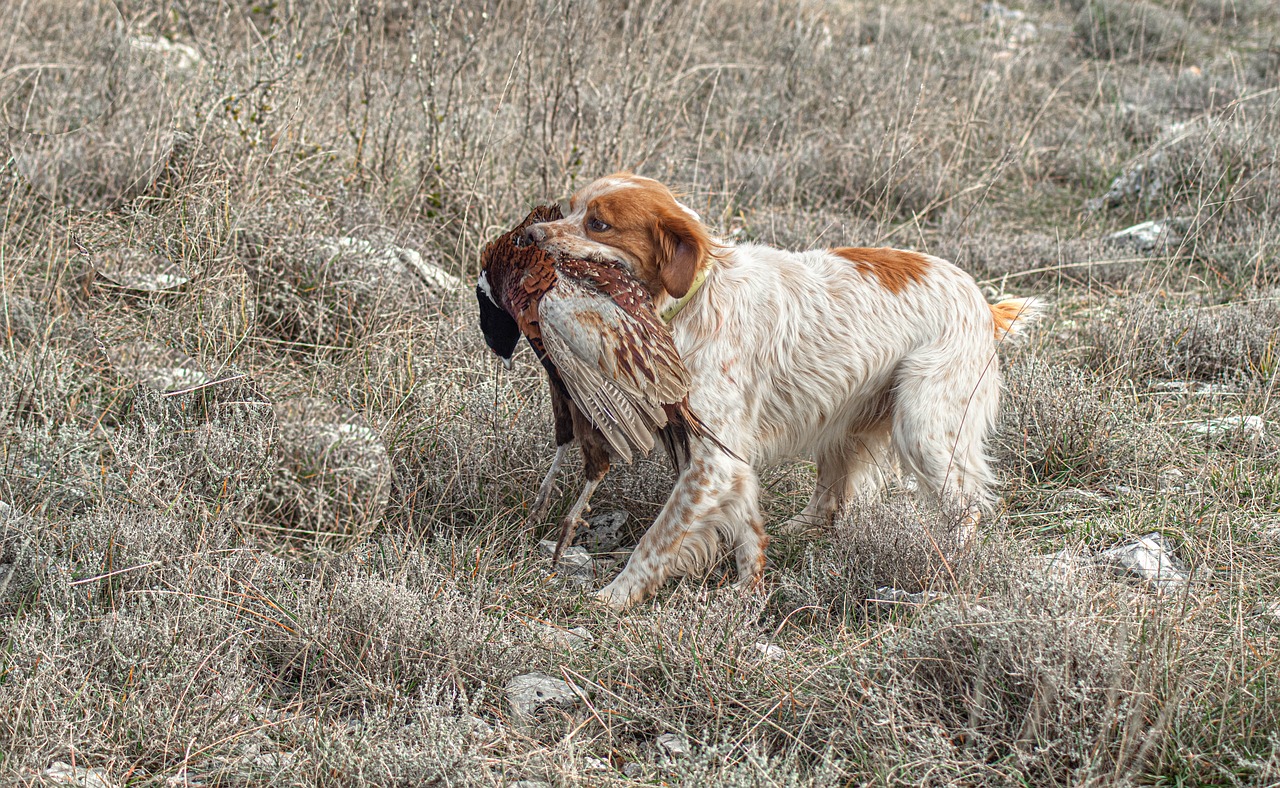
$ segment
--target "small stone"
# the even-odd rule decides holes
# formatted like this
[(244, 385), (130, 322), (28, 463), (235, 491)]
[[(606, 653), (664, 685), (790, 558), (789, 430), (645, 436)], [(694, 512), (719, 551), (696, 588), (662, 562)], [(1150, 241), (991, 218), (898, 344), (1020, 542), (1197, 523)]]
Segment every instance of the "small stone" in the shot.
[(106, 349), (107, 356), (116, 371), (123, 377), (163, 393), (173, 393), (202, 386), (211, 380), (199, 363), (178, 349), (144, 341), (120, 344)]
[(180, 290), (190, 282), (190, 278), (179, 265), (148, 249), (134, 246), (123, 246), (105, 250), (93, 256), (92, 264), (104, 283), (114, 288), (142, 293), (170, 292)]
[(622, 510), (613, 510), (588, 517), (586, 521), (589, 528), (578, 531), (573, 545), (581, 546), (591, 553), (602, 553), (612, 551), (621, 544), (623, 537), (623, 530), (630, 518), (630, 514)]
[(610, 765), (605, 761), (595, 757), (588, 756), (583, 758), (583, 770), (589, 772), (604, 772), (611, 771)]
[(551, 625), (534, 622), (535, 630), (544, 642), (551, 645), (562, 646), (577, 650), (582, 650), (590, 647), (594, 641), (594, 637), (590, 631), (581, 626), (570, 629), (565, 629)]
[(1152, 200), (1162, 191), (1163, 183), (1157, 171), (1166, 157), (1163, 150), (1154, 154), (1144, 162), (1138, 164), (1131, 169), (1118, 175), (1111, 184), (1109, 189), (1102, 197), (1091, 199), (1086, 202), (1086, 208), (1092, 212), (1105, 208), (1118, 206), (1135, 199)]
[(1107, 236), (1108, 241), (1130, 244), (1140, 251), (1151, 251), (1160, 246), (1172, 245), (1176, 240), (1176, 236), (1165, 222), (1150, 220), (1118, 231)]
[(117, 788), (107, 777), (107, 773), (102, 769), (73, 766), (64, 762), (54, 762), (42, 775), (45, 781), (58, 785), (67, 785), (79, 788)]
[(690, 746), (687, 737), (682, 734), (676, 733), (665, 733), (657, 737), (656, 742), (659, 748), (672, 758), (683, 758), (688, 756), (690, 752)]
[(1188, 430), (1211, 439), (1228, 438), (1237, 434), (1253, 442), (1260, 441), (1266, 437), (1266, 423), (1262, 417), (1255, 415), (1247, 416), (1227, 416), (1194, 423), (1187, 425)]
[(1276, 629), (1280, 629), (1280, 600), (1261, 600), (1253, 607), (1253, 614), (1258, 616), (1263, 626), (1267, 628)]
[(1181, 566), (1164, 537), (1158, 533), (1150, 533), (1131, 543), (1106, 550), (1099, 557), (1099, 562), (1116, 575), (1132, 577), (1165, 592), (1175, 590), (1185, 584), (1189, 577), (1187, 570)]
[(944, 593), (931, 591), (909, 592), (895, 588), (886, 586), (878, 588), (873, 596), (868, 597), (868, 601), (883, 607), (892, 608), (906, 605), (919, 606), (946, 596)]
[(784, 658), (787, 652), (779, 646), (762, 641), (754, 644), (757, 649), (763, 654), (766, 659), (771, 660), (778, 660)]
[(587, 695), (583, 690), (563, 680), (538, 672), (514, 676), (507, 684), (505, 690), (507, 698), (516, 716), (520, 718), (529, 718), (540, 708), (549, 705), (565, 708), (571, 707)]
[[(584, 547), (574, 545), (565, 548), (561, 555), (560, 561), (554, 570), (576, 585), (583, 586), (590, 585), (597, 575), (595, 562)], [(538, 550), (548, 557), (554, 556), (556, 542), (552, 540), (540, 540), (538, 544)]]
[(624, 764), (621, 770), (624, 776), (634, 779), (640, 778), (645, 772), (644, 767), (639, 762), (629, 762)]
[(509, 784), (509, 788), (551, 788), (551, 785), (547, 782), (535, 780), (522, 780)]
[(1044, 571), (1055, 574), (1070, 574), (1082, 569), (1086, 569), (1092, 565), (1079, 551), (1069, 548), (1065, 548), (1053, 553), (1038, 556)]
[(1017, 21), (1022, 20), (1025, 16), (1025, 12), (1008, 8), (1001, 3), (997, 2), (989, 2), (982, 5), (982, 13), (985, 18), (992, 18), (1002, 20)]
[(497, 738), (498, 730), (492, 725), (485, 720), (477, 716), (468, 714), (458, 718), (469, 730), (473, 735), (482, 740), (489, 741)]

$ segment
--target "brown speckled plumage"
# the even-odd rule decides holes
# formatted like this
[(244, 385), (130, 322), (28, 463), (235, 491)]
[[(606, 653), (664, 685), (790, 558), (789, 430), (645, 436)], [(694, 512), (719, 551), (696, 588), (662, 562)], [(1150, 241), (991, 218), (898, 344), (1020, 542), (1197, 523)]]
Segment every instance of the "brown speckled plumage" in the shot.
[[(615, 457), (630, 463), (635, 453), (648, 454), (658, 433), (677, 468), (687, 460), (690, 436), (705, 436), (701, 423), (687, 406), (689, 377), (667, 328), (655, 313), (651, 295), (627, 270), (616, 263), (573, 258), (556, 258), (528, 242), (524, 231), (532, 224), (560, 219), (560, 210), (553, 206), (538, 206), (518, 225), (488, 244), (482, 251), (482, 281), (487, 282), (491, 299), (513, 319), (548, 373), (558, 450), (576, 439), (583, 452), (587, 487), (577, 507), (563, 520), (555, 560), (573, 537), (578, 513)], [(545, 515), (547, 487), (555, 472), (554, 466), (530, 512), (531, 519)]]

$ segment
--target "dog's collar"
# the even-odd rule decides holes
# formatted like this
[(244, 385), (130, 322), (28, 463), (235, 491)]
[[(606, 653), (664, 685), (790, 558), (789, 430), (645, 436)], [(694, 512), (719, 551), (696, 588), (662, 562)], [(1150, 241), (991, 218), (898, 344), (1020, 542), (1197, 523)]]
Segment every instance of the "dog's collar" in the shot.
[(659, 317), (668, 325), (692, 299), (703, 285), (709, 275), (710, 265), (705, 265), (698, 273), (686, 293), (681, 297), (671, 302), (659, 312)]

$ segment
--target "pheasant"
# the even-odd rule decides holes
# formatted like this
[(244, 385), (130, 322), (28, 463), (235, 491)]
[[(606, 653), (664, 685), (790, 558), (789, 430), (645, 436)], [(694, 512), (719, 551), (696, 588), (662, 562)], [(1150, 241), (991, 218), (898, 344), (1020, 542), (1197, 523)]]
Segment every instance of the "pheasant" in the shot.
[(483, 247), (477, 291), (481, 328), (488, 346), (509, 367), (520, 337), (524, 335), (548, 375), (557, 451), (530, 509), (528, 523), (539, 523), (550, 507), (555, 479), (571, 444), (576, 440), (584, 456), (584, 489), (562, 521), (552, 566), (570, 542), (592, 495), (616, 458), (630, 464), (636, 452), (649, 454), (658, 434), (678, 472), (687, 462), (690, 436), (712, 438), (688, 405), (689, 375), (678, 354), (670, 333), (655, 312), (650, 293), (617, 263), (570, 258), (557, 258), (533, 245), (524, 233), (529, 225), (562, 219), (558, 206), (538, 206), (517, 226)]

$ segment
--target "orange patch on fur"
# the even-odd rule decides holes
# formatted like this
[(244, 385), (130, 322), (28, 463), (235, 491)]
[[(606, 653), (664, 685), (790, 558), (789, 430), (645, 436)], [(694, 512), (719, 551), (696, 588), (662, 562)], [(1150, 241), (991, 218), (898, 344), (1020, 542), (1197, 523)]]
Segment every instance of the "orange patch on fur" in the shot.
[(928, 259), (920, 253), (884, 247), (876, 248), (843, 247), (832, 249), (832, 253), (849, 261), (862, 273), (874, 275), (882, 286), (891, 292), (896, 294), (923, 280), (930, 266)]

